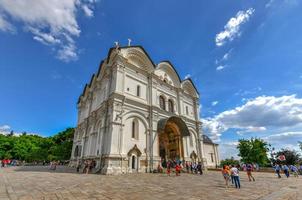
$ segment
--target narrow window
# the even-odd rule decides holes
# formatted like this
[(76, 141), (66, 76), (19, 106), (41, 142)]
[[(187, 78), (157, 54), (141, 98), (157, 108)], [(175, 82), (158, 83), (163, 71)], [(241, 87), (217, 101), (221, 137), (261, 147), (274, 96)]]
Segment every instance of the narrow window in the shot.
[(210, 153), (211, 157), (211, 162), (214, 162), (213, 153)]
[(141, 86), (137, 85), (137, 96), (140, 97), (140, 87)]
[(132, 122), (132, 138), (135, 138), (135, 130), (136, 124), (134, 120)]
[(188, 115), (189, 114), (188, 107), (187, 105), (186, 107), (186, 115)]
[(139, 134), (138, 133), (139, 129), (139, 125), (138, 120), (134, 119), (132, 122), (132, 138), (139, 140), (138, 139)]
[(173, 114), (174, 110), (174, 105), (172, 100), (170, 99), (168, 100), (169, 112), (172, 112)]
[(163, 96), (160, 96), (159, 98), (160, 108), (164, 110), (165, 110), (165, 100)]

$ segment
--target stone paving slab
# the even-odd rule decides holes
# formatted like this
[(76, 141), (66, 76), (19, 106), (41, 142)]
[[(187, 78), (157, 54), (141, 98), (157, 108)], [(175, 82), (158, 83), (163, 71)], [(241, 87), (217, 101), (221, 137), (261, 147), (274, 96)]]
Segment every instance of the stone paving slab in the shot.
[(163, 174), (130, 174), (115, 176), (110, 176), (90, 174), (80, 174), (74, 173), (74, 169), (59, 167), (57, 171), (51, 171), (46, 167), (13, 167), (0, 169), (0, 200), (5, 199), (18, 199), (23, 200), (38, 199), (45, 200), (62, 199), (71, 200), (78, 199), (82, 200), (86, 199), (105, 200), (152, 200), (157, 199), (172, 200), (198, 200), (202, 199), (213, 200), (217, 199), (220, 200), (228, 199), (237, 200), (250, 200), (254, 199), (263, 200), (302, 200), (302, 177), (297, 178), (291, 177), (278, 179), (273, 173), (254, 173), (256, 180), (255, 182), (249, 182), (245, 173), (241, 171), (241, 183), (242, 187), (239, 191), (232, 186), (225, 188), (224, 181), (220, 172), (215, 172), (209, 171), (202, 175), (182, 174), (178, 177), (173, 176), (169, 177)]

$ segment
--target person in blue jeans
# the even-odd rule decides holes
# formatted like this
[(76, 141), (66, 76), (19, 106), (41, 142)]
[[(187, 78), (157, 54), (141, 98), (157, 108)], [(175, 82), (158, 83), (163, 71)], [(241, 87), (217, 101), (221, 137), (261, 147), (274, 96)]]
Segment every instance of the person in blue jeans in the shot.
[(236, 188), (240, 189), (241, 185), (240, 187), (240, 182), (239, 171), (236, 167), (232, 165), (231, 172), (232, 175), (234, 180), (235, 186)]
[(289, 168), (286, 164), (282, 166), (283, 171), (287, 178), (289, 178)]
[(278, 176), (278, 178), (281, 178), (280, 174), (281, 168), (279, 164), (275, 164), (274, 168), (276, 173)]

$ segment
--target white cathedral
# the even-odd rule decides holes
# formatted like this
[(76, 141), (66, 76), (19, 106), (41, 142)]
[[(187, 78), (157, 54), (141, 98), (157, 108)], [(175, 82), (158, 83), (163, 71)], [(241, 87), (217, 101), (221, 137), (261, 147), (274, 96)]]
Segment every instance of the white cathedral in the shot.
[(90, 83), (86, 86), (78, 101), (78, 120), (74, 138), (71, 159), (72, 164), (88, 159), (96, 161), (96, 169), (103, 174), (116, 174), (138, 172), (152, 172), (162, 161), (178, 159), (182, 161), (201, 162), (204, 167), (214, 167), (219, 165), (218, 145), (214, 143), (206, 136), (202, 134), (199, 109), (199, 94), (191, 79), (181, 80), (173, 65), (167, 60), (155, 65), (142, 46), (130, 46), (122, 47), (118, 46), (110, 49), (107, 58), (101, 62), (98, 72), (92, 76)]

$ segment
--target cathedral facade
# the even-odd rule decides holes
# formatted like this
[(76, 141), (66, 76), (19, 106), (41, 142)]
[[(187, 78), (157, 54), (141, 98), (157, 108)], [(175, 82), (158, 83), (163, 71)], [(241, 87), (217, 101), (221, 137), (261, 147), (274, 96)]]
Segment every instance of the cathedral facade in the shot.
[(199, 109), (199, 94), (191, 79), (181, 80), (173, 65), (167, 60), (155, 65), (142, 46), (128, 46), (111, 48), (106, 59), (101, 62), (98, 72), (92, 76), (90, 83), (86, 85), (78, 101), (78, 120), (74, 138), (71, 159), (71, 163), (76, 163), (80, 160), (91, 159), (96, 160), (96, 167), (102, 174), (115, 174), (137, 172), (152, 172), (161, 162), (169, 160), (177, 160), (195, 162), (200, 162), (206, 167), (214, 167), (219, 164), (218, 147), (210, 139), (202, 134)]

